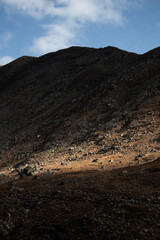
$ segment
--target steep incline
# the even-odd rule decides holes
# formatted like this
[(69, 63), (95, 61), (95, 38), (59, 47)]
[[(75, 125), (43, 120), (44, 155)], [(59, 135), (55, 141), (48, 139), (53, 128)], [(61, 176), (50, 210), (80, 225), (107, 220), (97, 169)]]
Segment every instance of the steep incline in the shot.
[[(0, 69), (0, 120), (1, 124), (0, 133), (0, 147), (2, 158), (6, 160), (17, 158), (18, 154), (22, 154), (22, 158), (29, 158), (34, 150), (42, 150), (49, 141), (48, 147), (61, 144), (57, 138), (61, 138), (65, 145), (69, 145), (74, 140), (78, 142), (84, 141), (91, 137), (93, 132), (105, 126), (111, 120), (117, 117), (126, 119), (131, 118), (132, 112), (139, 108), (140, 104), (144, 102), (149, 98), (159, 95), (160, 81), (160, 57), (159, 48), (151, 51), (143, 55), (138, 55), (130, 53), (111, 47), (107, 47), (103, 49), (98, 49), (74, 47), (68, 49), (45, 55), (39, 58), (23, 57), (16, 60)], [(82, 131), (78, 133), (81, 127)]]
[(38, 58), (24, 57), (18, 59), (11, 63), (0, 68), (0, 239), (5, 240), (54, 240), (86, 240), (160, 240), (160, 117), (160, 48), (154, 49), (143, 55), (132, 54), (113, 47), (107, 47), (103, 49), (73, 47), (68, 49), (48, 54)]

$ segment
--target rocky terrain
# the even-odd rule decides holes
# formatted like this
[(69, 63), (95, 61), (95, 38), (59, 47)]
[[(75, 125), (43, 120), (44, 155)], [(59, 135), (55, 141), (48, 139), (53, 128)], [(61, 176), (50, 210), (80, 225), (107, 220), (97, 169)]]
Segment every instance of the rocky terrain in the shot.
[(115, 240), (151, 240), (160, 239), (160, 87), (160, 48), (154, 49), (142, 55), (131, 53), (112, 47), (100, 49), (72, 47), (71, 48), (47, 54), (38, 58), (24, 56), (0, 68), (0, 224), (0, 239), (23, 240), (60, 240), (64, 239), (73, 240), (89, 239), (94, 240), (108, 239)]

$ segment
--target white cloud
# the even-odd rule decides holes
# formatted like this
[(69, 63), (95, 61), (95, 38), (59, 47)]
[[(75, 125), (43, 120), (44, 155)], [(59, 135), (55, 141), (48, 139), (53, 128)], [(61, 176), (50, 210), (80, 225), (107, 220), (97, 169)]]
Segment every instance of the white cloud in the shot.
[[(81, 34), (81, 30), (85, 24), (89, 22), (96, 23), (103, 23), (108, 24), (121, 25), (125, 22), (125, 18), (123, 16), (122, 12), (126, 4), (125, 0), (114, 1), (108, 0), (101, 0), (101, 2), (98, 0), (83, 0), (79, 1), (75, 0), (57, 0), (57, 5), (53, 5), (48, 12), (44, 11), (51, 16), (51, 24), (42, 27), (46, 28), (45, 35), (34, 39), (32, 47), (30, 49), (31, 52), (39, 53), (42, 54), (51, 51), (55, 51), (59, 49), (68, 47), (77, 43), (79, 38)], [(56, 22), (53, 22), (52, 17), (56, 16)]]
[(54, 3), (53, 1), (45, 0), (0, 0), (0, 3), (4, 4), (4, 5), (7, 9), (7, 10), (11, 11), (18, 10), (20, 11), (20, 13), (26, 14), (39, 19), (39, 18), (43, 18), (42, 17), (49, 14), (50, 9), (54, 9)]
[(0, 57), (0, 65), (4, 65), (13, 61), (14, 59), (10, 56), (3, 56), (5, 57)]
[(50, 24), (41, 26), (45, 29), (45, 35), (38, 37), (33, 40), (33, 45), (28, 49), (32, 52), (41, 54), (46, 52), (58, 50), (58, 49), (67, 47), (71, 45), (75, 45), (78, 41), (80, 30), (84, 27), (86, 23), (98, 23), (119, 25), (123, 25), (126, 20), (124, 16), (124, 10), (128, 8), (132, 5), (143, 0), (0, 0), (0, 3), (3, 3), (6, 8), (18, 10), (21, 13), (29, 15), (35, 18), (43, 20), (46, 16), (48, 21), (49, 18)]
[(55, 17), (60, 17), (66, 19), (73, 19), (81, 22), (88, 21), (96, 22), (94, 21), (102, 21), (110, 19), (118, 23), (117, 18), (118, 14), (120, 21), (122, 17), (120, 10), (124, 9), (124, 6), (129, 5), (130, 0), (100, 0), (102, 1), (96, 0), (83, 0), (79, 1), (75, 0), (23, 0), (0, 0), (0, 4), (1, 3), (5, 4), (10, 10), (18, 10), (22, 13), (24, 13), (36, 18), (42, 18), (46, 16)]
[(7, 46), (9, 42), (9, 40), (10, 42), (12, 38), (12, 34), (10, 32), (6, 32), (0, 35), (0, 48), (3, 47), (7, 47)]
[(73, 22), (72, 24), (71, 22), (66, 24), (66, 22), (57, 23), (59, 24), (55, 24), (45, 25), (44, 27), (46, 30), (46, 32), (44, 36), (34, 39), (32, 47), (30, 49), (31, 52), (45, 53), (51, 51), (56, 51), (56, 50), (68, 47), (74, 40), (75, 36), (76, 37), (75, 33), (76, 27)]

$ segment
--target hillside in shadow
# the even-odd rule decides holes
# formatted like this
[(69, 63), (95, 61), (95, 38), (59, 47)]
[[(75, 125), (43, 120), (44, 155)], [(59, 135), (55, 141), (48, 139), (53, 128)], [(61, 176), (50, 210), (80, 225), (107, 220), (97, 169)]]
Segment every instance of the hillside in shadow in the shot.
[(141, 240), (160, 239), (160, 207), (159, 176), (160, 166), (159, 162), (160, 150), (160, 48), (154, 49), (142, 55), (127, 52), (114, 47), (108, 47), (99, 49), (76, 47), (73, 47), (44, 55), (38, 58), (24, 56), (0, 68), (0, 239), (52, 240), (71, 239), (102, 239)]

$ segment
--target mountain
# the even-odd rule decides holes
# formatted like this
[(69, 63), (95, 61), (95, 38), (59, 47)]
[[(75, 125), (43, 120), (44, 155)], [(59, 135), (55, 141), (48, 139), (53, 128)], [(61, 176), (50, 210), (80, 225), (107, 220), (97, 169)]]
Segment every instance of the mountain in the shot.
[(160, 126), (160, 47), (141, 55), (124, 51), (114, 47), (109, 47), (97, 49), (80, 47), (73, 47), (44, 55), (39, 58), (24, 56), (0, 68), (0, 175), (1, 203), (6, 202), (0, 210), (0, 233), (3, 239), (142, 239), (156, 239), (160, 236), (159, 225), (160, 206), (158, 200), (160, 196), (160, 191), (156, 188), (160, 182), (159, 174), (160, 164), (159, 158)]

